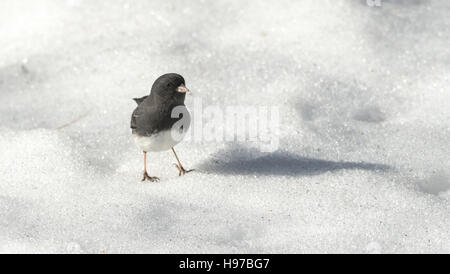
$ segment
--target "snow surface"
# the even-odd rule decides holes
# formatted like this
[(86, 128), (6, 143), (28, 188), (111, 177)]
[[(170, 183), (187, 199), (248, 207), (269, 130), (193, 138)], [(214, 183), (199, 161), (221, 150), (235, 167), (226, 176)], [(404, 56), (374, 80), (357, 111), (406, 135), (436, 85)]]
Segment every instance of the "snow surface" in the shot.
[[(32, 1), (2, 0), (0, 4), (0, 217), (0, 252), (64, 253), (261, 252), (355, 252), (359, 253), (450, 252), (450, 72), (450, 2), (445, 0), (383, 0), (380, 8), (368, 6), (364, 0), (302, 1)], [(198, 169), (181, 178), (173, 164), (176, 159), (168, 152), (149, 154), (149, 171), (162, 179), (159, 183), (141, 183), (142, 155), (131, 139), (129, 120), (135, 105), (131, 98), (145, 95), (156, 77), (168, 71), (183, 74), (194, 95), (185, 102), (191, 106), (195, 98), (201, 98), (204, 104), (278, 106), (281, 120), (279, 150), (264, 154), (246, 143), (183, 142), (176, 147), (184, 166)]]

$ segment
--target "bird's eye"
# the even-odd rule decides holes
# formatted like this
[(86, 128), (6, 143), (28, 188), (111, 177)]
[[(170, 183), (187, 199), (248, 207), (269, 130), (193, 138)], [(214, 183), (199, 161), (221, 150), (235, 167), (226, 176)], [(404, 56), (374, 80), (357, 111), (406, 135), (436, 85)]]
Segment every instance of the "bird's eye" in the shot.
[(167, 87), (170, 87), (171, 85), (171, 83), (169, 83), (168, 82)]

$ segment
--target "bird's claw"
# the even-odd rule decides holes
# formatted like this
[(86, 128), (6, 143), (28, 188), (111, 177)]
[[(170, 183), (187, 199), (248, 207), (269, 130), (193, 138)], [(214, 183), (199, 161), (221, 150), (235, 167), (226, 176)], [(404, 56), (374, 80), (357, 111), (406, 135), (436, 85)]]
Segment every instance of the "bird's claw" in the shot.
[(174, 166), (178, 169), (179, 173), (179, 176), (181, 176), (192, 171), (194, 171), (194, 169), (191, 169), (187, 170), (183, 168), (184, 167), (177, 164), (174, 163)]
[(151, 182), (158, 182), (160, 179), (157, 177), (153, 176), (153, 177), (148, 175), (148, 173), (146, 172), (144, 172), (143, 177), (141, 181), (143, 182), (143, 181), (147, 180)]

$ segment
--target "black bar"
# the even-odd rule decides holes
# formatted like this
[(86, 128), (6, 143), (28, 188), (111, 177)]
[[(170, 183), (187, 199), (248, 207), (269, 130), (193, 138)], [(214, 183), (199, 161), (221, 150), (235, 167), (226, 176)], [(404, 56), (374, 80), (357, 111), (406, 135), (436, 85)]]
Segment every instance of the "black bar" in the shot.
[[(388, 266), (389, 270), (399, 269), (403, 272), (410, 267), (417, 271), (422, 268), (426, 270), (431, 266), (435, 267), (444, 266), (445, 260), (444, 256), (428, 255), (426, 259), (402, 255), (322, 255), (274, 254), (190, 254), (175, 254), (121, 255), (116, 254), (108, 255), (27, 255), (26, 260), (17, 256), (0, 255), (0, 262), (4, 268), (10, 263), (17, 272), (23, 267), (31, 267), (34, 271), (38, 270), (53, 271), (57, 273), (65, 273), (69, 270), (75, 273), (84, 273), (88, 270), (100, 273), (106, 273), (112, 270), (116, 273), (183, 273), (284, 273), (288, 272), (303, 273), (338, 271), (353, 271), (361, 273), (378, 271), (382, 273), (386, 272)], [(21, 263), (14, 262), (13, 257), (18, 258)]]

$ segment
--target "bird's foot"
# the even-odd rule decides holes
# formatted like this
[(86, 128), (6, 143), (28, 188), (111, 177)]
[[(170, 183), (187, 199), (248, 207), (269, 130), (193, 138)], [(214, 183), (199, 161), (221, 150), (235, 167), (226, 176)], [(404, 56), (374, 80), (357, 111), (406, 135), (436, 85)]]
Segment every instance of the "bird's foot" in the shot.
[(143, 182), (143, 181), (147, 180), (151, 182), (155, 182), (159, 181), (159, 178), (154, 176), (153, 177), (148, 175), (148, 173), (146, 172), (144, 172), (143, 177), (141, 181)]
[(184, 166), (179, 165), (174, 163), (175, 167), (177, 168), (179, 172), (179, 176), (181, 176), (185, 174), (195, 170), (196, 169), (191, 169), (187, 170), (182, 167)]

